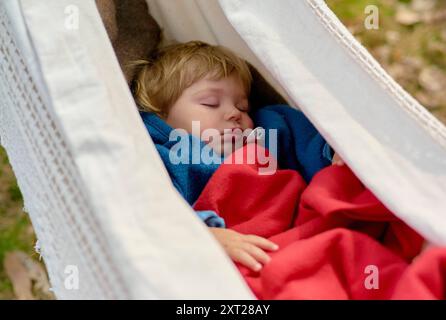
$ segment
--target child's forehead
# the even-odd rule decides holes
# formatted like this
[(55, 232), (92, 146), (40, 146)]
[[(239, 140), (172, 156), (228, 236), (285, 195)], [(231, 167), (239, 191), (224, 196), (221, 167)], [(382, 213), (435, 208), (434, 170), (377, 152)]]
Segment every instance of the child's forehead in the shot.
[(196, 81), (193, 85), (189, 87), (190, 91), (194, 96), (197, 95), (209, 93), (220, 94), (225, 94), (236, 95), (242, 97), (247, 97), (243, 84), (240, 80), (232, 76), (219, 79), (214, 79), (206, 78)]

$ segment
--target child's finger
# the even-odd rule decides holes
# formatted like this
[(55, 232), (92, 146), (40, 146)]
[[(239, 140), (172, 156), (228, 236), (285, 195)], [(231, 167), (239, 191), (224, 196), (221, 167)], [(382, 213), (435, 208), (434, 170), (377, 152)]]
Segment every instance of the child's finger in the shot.
[(233, 254), (231, 256), (232, 259), (237, 262), (243, 265), (256, 272), (260, 271), (262, 267), (262, 265), (253, 257), (247, 252), (245, 250), (241, 249), (236, 249), (238, 250), (234, 250)]
[(271, 259), (268, 254), (258, 247), (254, 245), (249, 243), (246, 243), (243, 245), (243, 249), (247, 252), (255, 259), (259, 262), (263, 264), (263, 265), (268, 263)]
[(263, 249), (275, 251), (276, 250), (280, 247), (279, 246), (273, 242), (262, 237), (261, 237), (254, 235), (246, 235), (245, 238), (248, 242), (257, 246)]
[(333, 157), (332, 162), (333, 165), (342, 166), (345, 164), (342, 158), (336, 153), (335, 153)]

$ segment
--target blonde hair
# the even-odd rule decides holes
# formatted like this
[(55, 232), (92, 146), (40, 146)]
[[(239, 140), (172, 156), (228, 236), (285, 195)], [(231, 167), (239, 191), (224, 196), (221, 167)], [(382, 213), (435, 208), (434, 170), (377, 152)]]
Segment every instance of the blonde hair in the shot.
[(214, 80), (218, 80), (233, 75), (238, 76), (248, 96), (251, 89), (252, 76), (247, 63), (225, 47), (219, 46), (215, 46), (199, 41), (191, 41), (186, 43), (170, 45), (157, 51), (150, 60), (138, 60), (132, 64), (141, 68), (133, 83), (133, 90), (137, 104), (141, 110), (154, 113), (163, 118), (167, 117), (169, 107), (175, 103), (185, 89), (197, 81), (207, 76)]

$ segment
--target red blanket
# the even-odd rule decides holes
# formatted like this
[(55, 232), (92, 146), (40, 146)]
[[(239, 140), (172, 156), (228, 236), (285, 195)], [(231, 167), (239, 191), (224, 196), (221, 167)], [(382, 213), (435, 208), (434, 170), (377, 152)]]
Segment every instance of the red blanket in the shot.
[[(446, 248), (432, 247), (421, 253), (423, 238), (391, 213), (355, 176), (347, 166), (331, 166), (320, 171), (307, 186), (298, 172), (291, 170), (277, 170), (273, 175), (258, 175), (260, 164), (246, 164), (222, 164), (209, 181), (195, 205), (195, 210), (214, 210), (225, 219), (227, 227), (245, 234), (253, 234), (265, 237), (281, 246), (277, 252), (268, 252), (272, 260), (259, 272), (254, 272), (243, 266), (236, 264), (253, 292), (260, 299), (444, 299), (446, 295)], [(237, 151), (246, 153), (247, 149), (255, 147), (251, 144)]]

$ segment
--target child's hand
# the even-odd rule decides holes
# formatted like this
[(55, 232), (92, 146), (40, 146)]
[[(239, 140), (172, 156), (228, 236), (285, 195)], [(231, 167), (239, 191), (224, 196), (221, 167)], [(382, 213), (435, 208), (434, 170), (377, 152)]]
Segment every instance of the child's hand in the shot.
[(223, 247), (231, 259), (255, 271), (259, 271), (262, 267), (262, 264), (266, 264), (270, 261), (270, 257), (262, 249), (274, 251), (278, 249), (278, 246), (272, 242), (264, 238), (253, 235), (245, 235), (230, 229), (216, 228), (211, 227), (210, 230)]
[(333, 156), (332, 163), (333, 165), (337, 165), (341, 166), (345, 164), (343, 160), (338, 154), (338, 153), (335, 152)]

